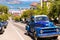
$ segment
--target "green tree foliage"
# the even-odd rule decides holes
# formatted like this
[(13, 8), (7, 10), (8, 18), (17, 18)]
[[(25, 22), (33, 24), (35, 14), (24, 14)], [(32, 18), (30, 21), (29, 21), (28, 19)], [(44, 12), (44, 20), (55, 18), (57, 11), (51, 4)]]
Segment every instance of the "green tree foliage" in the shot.
[(20, 21), (20, 16), (14, 16), (11, 18), (15, 21)]
[(8, 16), (9, 18), (8, 14), (1, 14), (0, 16), (0, 20), (1, 18), (3, 22), (4, 21), (8, 20)]
[(49, 17), (55, 18), (58, 17), (58, 16), (60, 12), (60, 7), (59, 9), (60, 5), (60, 0), (55, 0), (51, 2), (49, 13), (49, 15), (48, 13)]
[(1, 5), (0, 6), (0, 12), (4, 13), (8, 13), (8, 9), (9, 10), (7, 6)]
[(57, 12), (56, 14), (57, 10), (56, 4), (51, 4), (50, 11), (48, 15), (52, 17), (53, 19), (56, 15), (57, 17)]
[[(32, 15), (43, 15), (41, 14), (48, 15), (50, 17), (54, 18), (58, 17), (58, 16), (60, 13), (60, 0), (53, 0), (55, 1), (49, 0), (50, 4), (48, 5), (51, 5), (47, 7), (47, 3), (45, 2), (43, 2), (43, 9), (40, 5), (40, 4), (37, 5), (37, 9), (32, 10), (28, 10), (24, 12), (22, 16), (24, 17), (28, 17)], [(48, 7), (49, 7), (49, 8), (48, 9)]]
[(34, 15), (34, 11), (32, 10), (27, 10), (25, 11), (24, 11), (21, 17), (24, 18), (30, 17), (30, 16)]
[(9, 15), (8, 12), (8, 7), (3, 5), (0, 5), (0, 20), (1, 18), (3, 22), (4, 21), (8, 20)]

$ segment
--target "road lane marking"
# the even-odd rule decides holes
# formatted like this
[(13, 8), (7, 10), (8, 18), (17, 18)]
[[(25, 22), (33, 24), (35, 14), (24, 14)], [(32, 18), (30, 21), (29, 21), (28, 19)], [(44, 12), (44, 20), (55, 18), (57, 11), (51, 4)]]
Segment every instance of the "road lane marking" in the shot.
[(16, 29), (14, 26), (12, 28), (15, 30), (19, 37), (20, 38), (22, 39), (20, 40), (24, 40), (24, 39)]
[(22, 36), (20, 34), (15, 28), (16, 27), (12, 27), (16, 32), (21, 39), (24, 40)]

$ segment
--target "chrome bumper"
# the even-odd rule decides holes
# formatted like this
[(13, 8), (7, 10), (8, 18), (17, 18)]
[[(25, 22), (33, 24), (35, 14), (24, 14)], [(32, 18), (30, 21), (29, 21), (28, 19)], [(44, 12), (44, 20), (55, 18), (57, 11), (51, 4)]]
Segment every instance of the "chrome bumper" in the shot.
[(60, 31), (59, 33), (55, 33), (45, 34), (38, 34), (37, 37), (44, 38), (50, 37), (59, 36), (60, 35)]

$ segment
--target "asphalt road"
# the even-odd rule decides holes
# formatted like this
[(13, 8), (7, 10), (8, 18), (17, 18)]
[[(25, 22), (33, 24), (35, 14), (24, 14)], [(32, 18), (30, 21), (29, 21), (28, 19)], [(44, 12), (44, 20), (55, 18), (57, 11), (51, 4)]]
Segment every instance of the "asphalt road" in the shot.
[[(25, 24), (13, 22), (12, 20), (8, 21), (9, 23), (7, 27), (7, 30), (6, 28), (4, 33), (0, 35), (0, 40), (34, 40), (29, 36), (25, 35), (26, 31), (25, 28)], [(60, 40), (60, 36), (57, 38)]]
[[(20, 26), (23, 27), (24, 28), (19, 28), (21, 27), (17, 25), (17, 24), (11, 21), (11, 20), (7, 21), (9, 22), (7, 27), (8, 28), (4, 30), (6, 31), (2, 34), (0, 34), (0, 40), (29, 40), (27, 39), (32, 40), (30, 37), (25, 35), (24, 26)], [(16, 25), (15, 26), (15, 24), (16, 24)]]

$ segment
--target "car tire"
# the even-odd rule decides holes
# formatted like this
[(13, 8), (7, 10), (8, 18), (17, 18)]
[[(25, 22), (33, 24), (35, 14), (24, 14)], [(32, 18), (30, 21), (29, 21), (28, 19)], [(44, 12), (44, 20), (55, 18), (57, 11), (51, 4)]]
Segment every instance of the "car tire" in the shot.
[(3, 34), (4, 32), (4, 27), (1, 28), (1, 33), (0, 34)]
[(5, 29), (8, 27), (4, 26), (4, 30)]
[(34, 33), (33, 37), (34, 35), (34, 40), (38, 40), (38, 36), (37, 38), (36, 33), (35, 31)]

